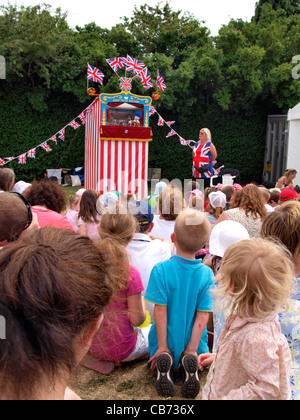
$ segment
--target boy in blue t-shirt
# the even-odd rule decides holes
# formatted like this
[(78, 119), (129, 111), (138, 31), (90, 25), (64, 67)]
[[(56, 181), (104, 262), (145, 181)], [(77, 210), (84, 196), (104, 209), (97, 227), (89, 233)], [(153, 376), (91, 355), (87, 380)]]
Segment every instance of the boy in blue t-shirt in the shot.
[(177, 369), (180, 361), (181, 361), (185, 376), (181, 391), (183, 396), (187, 398), (194, 398), (198, 395), (200, 388), (198, 375), (197, 354), (208, 352), (206, 324), (213, 307), (213, 296), (212, 289), (214, 288), (213, 273), (211, 269), (195, 258), (196, 252), (204, 246), (209, 237), (211, 230), (210, 225), (204, 214), (196, 210), (189, 208), (184, 210), (177, 216), (173, 234), (171, 238), (175, 245), (177, 252), (170, 260), (156, 264), (152, 269), (147, 290), (144, 299), (155, 304), (154, 313), (154, 321), (149, 334), (150, 367), (153, 371), (157, 366), (157, 375), (156, 388), (160, 396), (173, 396), (175, 392), (174, 384), (170, 375), (172, 366)]

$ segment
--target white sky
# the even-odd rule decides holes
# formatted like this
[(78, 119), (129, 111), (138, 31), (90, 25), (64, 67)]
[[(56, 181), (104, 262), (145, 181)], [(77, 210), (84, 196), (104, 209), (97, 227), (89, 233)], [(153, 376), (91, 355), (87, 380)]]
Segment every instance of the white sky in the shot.
[[(122, 23), (121, 17), (126, 16), (130, 18), (136, 5), (138, 9), (141, 5), (146, 4), (150, 6), (154, 6), (158, 4), (160, 0), (88, 0), (84, 1), (68, 0), (9, 0), (2, 0), (0, 4), (8, 4), (30, 6), (42, 3), (50, 4), (54, 11), (57, 7), (61, 7), (63, 12), (68, 12), (68, 23), (73, 28), (77, 25), (82, 27), (86, 24), (94, 22), (100, 27), (109, 29), (118, 23)], [(255, 10), (255, 5), (258, 0), (168, 0), (173, 11), (191, 12), (196, 19), (207, 22), (204, 25), (211, 31), (211, 35), (217, 35), (221, 25), (228, 23), (231, 18), (236, 19), (240, 18), (245, 21), (249, 21), (254, 14)], [(166, 0), (161, 0), (162, 5), (166, 4)]]

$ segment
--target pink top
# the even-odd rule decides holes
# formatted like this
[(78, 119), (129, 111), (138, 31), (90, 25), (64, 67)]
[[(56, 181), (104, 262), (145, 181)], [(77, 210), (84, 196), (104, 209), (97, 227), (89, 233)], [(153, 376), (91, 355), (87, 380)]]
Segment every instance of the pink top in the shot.
[(290, 380), (290, 372), (291, 356), (288, 343), (281, 330), (277, 313), (274, 312), (262, 320), (251, 318), (243, 320), (235, 314), (228, 317), (220, 335), (215, 359), (210, 368), (206, 383), (202, 393), (202, 399), (206, 400), (220, 398), (224, 400), (286, 400), (291, 399)]
[(137, 337), (134, 328), (130, 323), (127, 304), (127, 297), (140, 293), (144, 290), (140, 274), (138, 270), (130, 266), (130, 277), (128, 281), (128, 286), (126, 290), (120, 292), (112, 302), (105, 308), (104, 320), (100, 328), (99, 332), (95, 337), (90, 348), (90, 353), (102, 360), (117, 362), (124, 360), (132, 353), (136, 345)]
[(79, 230), (79, 226), (78, 228), (77, 219), (78, 211), (71, 209), (70, 208), (66, 214), (66, 216), (70, 222), (71, 222), (74, 227), (77, 233)]
[(36, 214), (37, 214), (39, 224), (41, 228), (47, 226), (51, 226), (59, 228), (68, 228), (74, 231), (75, 231), (75, 229), (66, 216), (56, 212), (49, 209), (43, 209), (37, 208), (33, 206), (32, 208), (32, 212)]
[(84, 225), (86, 228), (86, 234), (90, 239), (95, 240), (100, 239), (100, 235), (98, 231), (99, 224), (100, 218), (101, 217), (99, 214), (98, 219), (98, 223), (93, 222), (89, 222), (89, 223), (83, 221), (81, 217), (80, 219), (79, 217), (78, 224), (79, 229), (81, 225)]

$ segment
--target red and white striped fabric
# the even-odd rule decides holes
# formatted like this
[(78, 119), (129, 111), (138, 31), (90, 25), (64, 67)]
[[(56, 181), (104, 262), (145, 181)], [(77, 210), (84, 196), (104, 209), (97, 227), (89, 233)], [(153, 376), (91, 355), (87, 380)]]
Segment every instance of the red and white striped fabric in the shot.
[(85, 150), (85, 188), (90, 189), (95, 189), (101, 193), (109, 191), (116, 190), (124, 194), (131, 192), (136, 194), (137, 199), (142, 199), (147, 196), (148, 158), (149, 142), (145, 141), (122, 141), (100, 140), (101, 110), (101, 103), (97, 99), (93, 104), (93, 113), (86, 115)]

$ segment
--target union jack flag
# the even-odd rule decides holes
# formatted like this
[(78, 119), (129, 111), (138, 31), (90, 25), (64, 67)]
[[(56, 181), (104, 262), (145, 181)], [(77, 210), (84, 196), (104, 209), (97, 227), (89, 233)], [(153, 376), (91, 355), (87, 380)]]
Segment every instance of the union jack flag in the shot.
[(132, 85), (131, 83), (132, 79), (130, 78), (129, 78), (123, 77), (125, 78), (120, 78), (120, 86), (121, 90), (126, 92), (131, 90), (132, 89)]
[(156, 114), (156, 111), (154, 107), (152, 106), (150, 106), (149, 109), (149, 116), (152, 116), (155, 112)]
[(18, 157), (18, 163), (21, 164), (26, 164), (26, 154), (26, 153), (19, 156)]
[(64, 128), (60, 130), (58, 134), (59, 138), (63, 141), (64, 141), (65, 133), (65, 128)]
[(68, 124), (68, 125), (72, 127), (73, 129), (74, 127), (74, 131), (75, 130), (81, 126), (74, 120), (72, 121)]
[(98, 83), (103, 84), (103, 81), (104, 75), (101, 70), (95, 67), (88, 64), (87, 71), (87, 79)]
[(176, 133), (173, 129), (167, 134), (166, 138), (170, 137), (176, 134)]
[(115, 72), (121, 68), (125, 67), (124, 66), (124, 62), (122, 57), (114, 57), (116, 58), (106, 59), (106, 60), (110, 66), (114, 71)]
[(138, 78), (140, 79), (143, 86), (146, 90), (153, 86), (153, 84), (147, 67), (146, 67), (140, 71), (137, 75)]
[(169, 121), (165, 123), (168, 125), (169, 126), (175, 123), (175, 121)]
[(145, 67), (145, 64), (142, 62), (129, 55), (127, 55), (127, 58), (123, 57), (122, 59), (125, 65), (126, 69), (126, 71), (129, 71), (134, 73), (137, 74)]
[(162, 76), (160, 74), (158, 69), (157, 73), (157, 77), (156, 84), (158, 88), (162, 91), (167, 87), (164, 80)]
[(53, 151), (52, 150), (48, 144), (47, 145), (47, 141), (46, 141), (42, 143), (41, 142), (40, 147), (41, 147), (47, 152)]
[(27, 153), (27, 157), (30, 158), (35, 158), (36, 156), (35, 157), (36, 153), (36, 148), (32, 148), (34, 149), (30, 149)]
[(0, 166), (1, 166), (5, 165), (5, 161), (4, 160), (0, 158)]
[(91, 114), (93, 112), (93, 108), (92, 105), (89, 105), (86, 109), (86, 115)]
[(164, 122), (163, 118), (160, 116), (159, 115), (158, 126), (163, 126), (165, 121)]
[(82, 112), (78, 117), (80, 118), (82, 125), (84, 125), (86, 121), (85, 118), (86, 118), (84, 112)]
[(49, 139), (49, 140), (53, 141), (57, 146), (57, 142), (56, 135), (55, 135), (53, 136)]
[(14, 157), (5, 157), (4, 160), (6, 160), (6, 163), (11, 161), (15, 159)]

